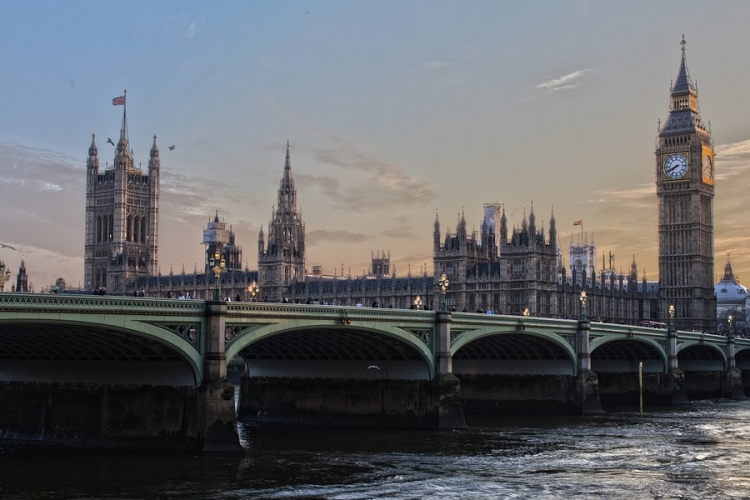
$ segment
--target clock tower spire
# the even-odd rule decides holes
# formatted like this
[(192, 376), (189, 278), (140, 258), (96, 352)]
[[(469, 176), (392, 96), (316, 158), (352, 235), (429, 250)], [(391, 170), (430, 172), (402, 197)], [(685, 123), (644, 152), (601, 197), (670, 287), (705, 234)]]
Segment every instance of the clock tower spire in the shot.
[(681, 58), (677, 78), (671, 89), (669, 114), (658, 135), (655, 156), (656, 189), (658, 202), (659, 266), (660, 296), (659, 315), (662, 321), (667, 321), (669, 306), (674, 305), (678, 330), (714, 331), (716, 326), (716, 303), (713, 290), (714, 247), (713, 239), (714, 158), (711, 134), (699, 115), (698, 92), (690, 76), (686, 60), (686, 42), (683, 35), (681, 43)]

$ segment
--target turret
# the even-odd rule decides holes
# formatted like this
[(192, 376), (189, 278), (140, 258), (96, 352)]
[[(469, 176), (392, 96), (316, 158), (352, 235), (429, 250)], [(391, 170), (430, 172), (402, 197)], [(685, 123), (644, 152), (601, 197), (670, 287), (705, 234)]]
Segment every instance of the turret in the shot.
[(92, 141), (88, 151), (87, 168), (90, 174), (97, 174), (99, 166), (98, 149), (95, 141), (95, 135), (96, 134), (92, 133)]
[(549, 239), (550, 245), (554, 245), (556, 243), (557, 239), (556, 224), (556, 220), (554, 214), (554, 207), (552, 207), (550, 220), (549, 223)]
[(500, 228), (500, 246), (507, 244), (507, 219), (504, 206), (503, 204), (502, 212)]
[(156, 171), (157, 175), (160, 168), (160, 155), (158, 147), (156, 143), (157, 136), (155, 134), (153, 137), (153, 144), (150, 151), (149, 166), (149, 174), (153, 175)]
[(440, 225), (437, 210), (436, 213), (434, 225), (434, 231), (433, 235), (434, 241), (434, 251), (437, 252), (440, 248)]
[(536, 220), (533, 207), (533, 202), (532, 200), (529, 218), (529, 230), (532, 236), (531, 236), (533, 239), (536, 234)]
[(464, 243), (466, 241), (467, 237), (466, 222), (463, 209), (458, 218), (457, 229), (457, 237), (460, 243)]
[(258, 239), (258, 256), (261, 256), (265, 254), (265, 242), (263, 228), (263, 224), (261, 221)]

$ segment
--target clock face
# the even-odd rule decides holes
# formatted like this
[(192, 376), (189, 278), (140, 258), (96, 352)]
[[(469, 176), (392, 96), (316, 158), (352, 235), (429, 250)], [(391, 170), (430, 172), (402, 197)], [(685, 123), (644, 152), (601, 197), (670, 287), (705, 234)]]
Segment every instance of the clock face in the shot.
[(672, 179), (678, 179), (683, 177), (687, 172), (687, 166), (688, 168), (687, 160), (683, 154), (673, 154), (668, 157), (664, 164), (664, 171), (666, 176)]
[(706, 155), (703, 159), (703, 165), (702, 163), (703, 173), (703, 179), (711, 179), (713, 174), (713, 167), (712, 160), (710, 156)]

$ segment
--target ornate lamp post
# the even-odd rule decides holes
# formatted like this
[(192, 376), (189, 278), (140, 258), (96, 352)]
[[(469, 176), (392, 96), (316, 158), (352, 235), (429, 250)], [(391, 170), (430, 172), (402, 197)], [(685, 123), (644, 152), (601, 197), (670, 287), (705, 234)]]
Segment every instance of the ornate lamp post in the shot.
[(443, 273), (438, 283), (441, 290), (441, 296), (440, 311), (446, 311), (446, 297), (445, 299), (446, 290), (449, 286), (450, 282), (445, 273)]
[(251, 297), (251, 302), (255, 302), (256, 300), (256, 295), (258, 295), (259, 291), (259, 287), (254, 279), (251, 284), (248, 286), (247, 290)]
[(219, 282), (221, 274), (224, 269), (226, 265), (225, 259), (224, 259), (219, 251), (216, 251), (213, 256), (209, 260), (209, 265), (211, 269), (215, 275), (215, 279), (214, 300), (220, 300), (220, 293)]
[(585, 322), (586, 320), (586, 305), (587, 299), (586, 292), (582, 291), (580, 295), (579, 300), (581, 304), (581, 308), (580, 321)]
[(670, 330), (674, 331), (675, 310), (675, 306), (674, 305), (670, 305), (668, 310), (669, 314), (670, 322)]
[(729, 329), (728, 335), (729, 337), (733, 337), (732, 322), (733, 324), (733, 315), (730, 314), (728, 317), (728, 321)]
[(419, 310), (421, 310), (422, 306), (422, 300), (420, 296), (419, 295), (413, 300), (414, 309)]
[(0, 260), (0, 291), (4, 291), (4, 284), (10, 279), (11, 273), (9, 269), (6, 270), (6, 266), (4, 262)]
[(529, 311), (528, 307), (524, 309), (523, 314), (524, 317), (528, 317), (530, 315), (530, 311)]

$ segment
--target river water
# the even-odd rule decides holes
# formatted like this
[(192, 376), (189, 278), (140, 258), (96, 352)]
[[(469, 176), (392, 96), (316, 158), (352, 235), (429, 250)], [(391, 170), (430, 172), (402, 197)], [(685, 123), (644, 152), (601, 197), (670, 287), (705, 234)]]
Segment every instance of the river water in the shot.
[(239, 427), (246, 457), (230, 458), (95, 451), (53, 447), (37, 443), (0, 441), (0, 498), (5, 499), (306, 499), (499, 499), (750, 499), (750, 402), (704, 402), (677, 409), (648, 410), (642, 418), (633, 411), (610, 411), (607, 415), (565, 417), (491, 416), (469, 417), (470, 431), (439, 432), (280, 427), (244, 423)]

